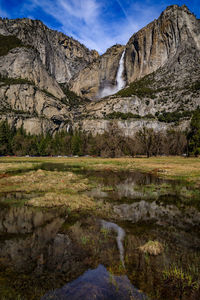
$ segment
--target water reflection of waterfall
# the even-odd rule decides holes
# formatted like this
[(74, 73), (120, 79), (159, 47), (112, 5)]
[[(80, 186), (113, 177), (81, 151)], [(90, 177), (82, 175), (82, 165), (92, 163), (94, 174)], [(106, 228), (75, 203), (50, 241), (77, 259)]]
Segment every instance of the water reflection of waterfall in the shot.
[(116, 86), (106, 86), (100, 91), (99, 96), (101, 98), (111, 95), (115, 94), (116, 93), (120, 90), (124, 88), (126, 83), (123, 77), (124, 69), (124, 63), (125, 51), (127, 50), (124, 50), (121, 56), (119, 63), (119, 65), (116, 78)]
[(116, 241), (117, 241), (118, 248), (120, 255), (120, 259), (123, 266), (124, 267), (125, 267), (124, 262), (124, 251), (123, 242), (125, 235), (125, 233), (123, 229), (116, 224), (111, 222), (108, 222), (104, 220), (102, 220), (101, 223), (102, 227), (108, 230), (112, 230), (117, 233)]

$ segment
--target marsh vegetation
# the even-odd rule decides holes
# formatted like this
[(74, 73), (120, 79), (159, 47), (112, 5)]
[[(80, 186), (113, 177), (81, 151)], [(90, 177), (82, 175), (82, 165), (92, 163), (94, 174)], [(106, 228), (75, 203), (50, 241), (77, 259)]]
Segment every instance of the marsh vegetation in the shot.
[[(102, 295), (111, 299), (146, 299), (172, 299), (197, 300), (200, 294), (199, 278), (200, 254), (200, 237), (199, 233), (200, 219), (199, 191), (200, 177), (199, 159), (195, 158), (167, 157), (131, 159), (63, 158), (15, 158), (0, 158), (0, 299), (63, 299), (71, 290), (71, 299), (79, 294), (87, 296)], [(123, 264), (120, 260), (119, 245), (117, 239), (118, 230), (124, 233), (120, 243), (123, 255)]]

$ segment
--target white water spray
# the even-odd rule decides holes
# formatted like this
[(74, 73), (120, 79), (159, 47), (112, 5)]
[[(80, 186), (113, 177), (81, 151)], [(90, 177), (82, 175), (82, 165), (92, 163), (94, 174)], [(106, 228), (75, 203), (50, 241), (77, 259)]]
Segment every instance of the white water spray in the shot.
[(67, 133), (69, 133), (70, 127), (69, 123), (67, 126)]
[(117, 92), (125, 87), (126, 83), (123, 77), (124, 67), (124, 63), (125, 51), (127, 50), (124, 50), (121, 56), (119, 63), (119, 65), (116, 78), (116, 86), (112, 87), (108, 86), (104, 87), (102, 91), (100, 92), (99, 97), (102, 98), (117, 93)]
[(119, 64), (116, 80), (117, 84), (117, 91), (118, 91), (124, 88), (126, 83), (124, 79), (123, 78), (124, 66), (124, 62), (125, 50), (124, 50), (120, 59)]
[(116, 224), (111, 222), (108, 222), (104, 220), (101, 220), (101, 224), (104, 229), (112, 230), (117, 233), (117, 235), (116, 239), (118, 248), (120, 255), (120, 259), (123, 266), (124, 267), (125, 267), (124, 260), (124, 251), (123, 242), (125, 235), (125, 231), (120, 227)]

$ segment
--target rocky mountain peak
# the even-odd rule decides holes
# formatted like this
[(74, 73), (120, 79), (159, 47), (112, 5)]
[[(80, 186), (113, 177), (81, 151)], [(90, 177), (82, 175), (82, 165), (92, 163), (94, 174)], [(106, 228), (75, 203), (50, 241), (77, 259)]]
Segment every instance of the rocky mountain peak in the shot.
[(193, 45), (196, 49), (200, 49), (200, 22), (196, 18), (189, 10), (186, 6), (173, 5), (166, 8), (166, 10), (162, 13), (158, 19), (152, 22), (133, 35), (130, 39), (126, 47), (127, 48), (126, 59), (126, 67), (127, 81), (128, 83), (140, 78), (157, 70), (161, 67), (179, 51), (185, 47), (185, 45)]
[[(181, 60), (184, 49), (193, 47), (197, 53), (200, 49), (200, 22), (189, 10), (186, 6), (170, 5), (161, 14), (159, 18), (150, 23), (132, 36), (125, 47), (126, 51), (125, 56), (124, 70), (123, 74), (125, 82), (128, 84), (149, 74), (156, 71), (170, 61), (172, 65), (173, 59), (174, 58)], [(120, 59), (124, 46), (116, 45), (107, 50), (96, 62), (89, 65), (84, 69), (80, 71), (76, 77), (71, 82), (72, 89), (77, 93), (81, 95), (86, 94), (88, 98), (95, 99), (102, 87), (106, 85), (114, 86), (116, 81), (116, 75)], [(108, 72), (108, 61), (112, 72)]]
[[(132, 35), (126, 45), (117, 44), (109, 48), (103, 55), (99, 55), (97, 51), (87, 49), (84, 45), (60, 32), (49, 29), (40, 20), (22, 19), (11, 20), (7, 19), (0, 19), (0, 42), (7, 45), (0, 53), (0, 120), (8, 120), (14, 126), (18, 127), (22, 126), (29, 132), (33, 133), (50, 132), (80, 128), (86, 132), (101, 133), (108, 127), (113, 117), (125, 135), (130, 136), (145, 122), (143, 118), (150, 116), (151, 120), (145, 121), (149, 127), (153, 126), (157, 129), (169, 127), (165, 124), (160, 124), (158, 120), (164, 121), (167, 113), (167, 120), (171, 120), (168, 115), (172, 113), (179, 118), (190, 115), (199, 105), (200, 93), (199, 84), (200, 72), (199, 58), (200, 48), (200, 21), (189, 10), (186, 6), (173, 5), (168, 7), (161, 13), (160, 17)], [(89, 102), (82, 98), (88, 98), (98, 101)], [(133, 118), (137, 117), (137, 121)]]
[(175, 5), (171, 5), (166, 7), (166, 8), (162, 13), (161, 15), (167, 13), (171, 12), (173, 13), (175, 11), (179, 11), (177, 10), (188, 12), (186, 13), (192, 14), (187, 6), (184, 4), (181, 6), (177, 5), (176, 3)]

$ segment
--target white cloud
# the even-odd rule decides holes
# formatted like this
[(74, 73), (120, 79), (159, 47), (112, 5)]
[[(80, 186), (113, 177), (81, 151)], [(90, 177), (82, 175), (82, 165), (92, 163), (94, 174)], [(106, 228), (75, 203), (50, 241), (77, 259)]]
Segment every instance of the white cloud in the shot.
[(59, 0), (58, 3), (64, 10), (66, 12), (71, 16), (75, 17), (76, 18), (84, 20), (86, 24), (90, 24), (95, 21), (95, 20), (98, 16), (98, 14), (100, 6), (95, 0), (83, 0), (73, 1)]
[(124, 15), (124, 17), (114, 18), (112, 22), (108, 19), (108, 15), (104, 18), (104, 9), (108, 4), (107, 0), (28, 0), (31, 1), (26, 3), (23, 9), (32, 13), (33, 8), (40, 7), (47, 14), (51, 15), (53, 17), (61, 24), (63, 32), (67, 35), (72, 36), (91, 49), (95, 49), (101, 53), (105, 52), (105, 50), (114, 44), (119, 43), (126, 44), (131, 35), (143, 26), (147, 24), (145, 21), (158, 16), (158, 8), (149, 9), (149, 5), (144, 3), (142, 7), (136, 2), (129, 1), (129, 6), (125, 10), (125, 1), (116, 0)]

